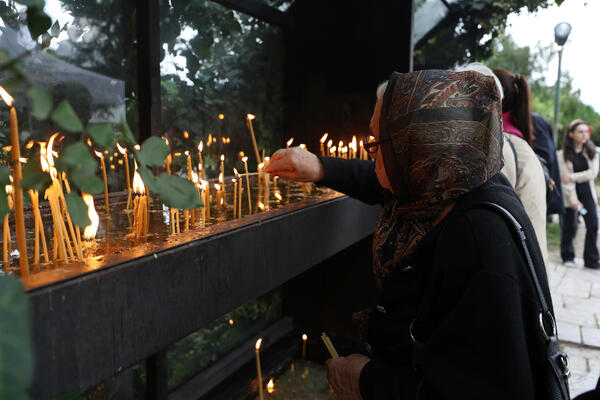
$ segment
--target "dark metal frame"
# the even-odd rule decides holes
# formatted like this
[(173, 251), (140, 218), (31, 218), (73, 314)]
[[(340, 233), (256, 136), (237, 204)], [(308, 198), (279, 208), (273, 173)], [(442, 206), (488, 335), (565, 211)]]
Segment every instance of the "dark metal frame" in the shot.
[(200, 238), (183, 245), (95, 271), (77, 278), (29, 291), (34, 317), (34, 344), (37, 371), (33, 391), (34, 398), (48, 398), (89, 388), (137, 362), (146, 359), (149, 395), (154, 399), (166, 399), (166, 367), (165, 348), (240, 305), (270, 291), (372, 233), (379, 207), (368, 205), (344, 196), (311, 205), (210, 236)]

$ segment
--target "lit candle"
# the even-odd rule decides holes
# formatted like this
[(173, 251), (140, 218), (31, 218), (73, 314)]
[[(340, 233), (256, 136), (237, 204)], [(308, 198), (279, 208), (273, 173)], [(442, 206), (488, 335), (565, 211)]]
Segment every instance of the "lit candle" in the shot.
[[(6, 213), (4, 218), (3, 231), (3, 261), (5, 274), (9, 273), (11, 246), (12, 237), (11, 237), (9, 223), (9, 213)], [(12, 198), (13, 190), (13, 185), (6, 185), (5, 190), (7, 194), (7, 201), (9, 209), (13, 209), (13, 202)], [(12, 182), (12, 176), (11, 179)]]
[(10, 126), (11, 150), (13, 170), (12, 172), (14, 181), (14, 201), (15, 223), (15, 228), (17, 239), (17, 246), (20, 255), (19, 258), (21, 273), (24, 276), (29, 275), (29, 265), (27, 248), (26, 244), (23, 201), (23, 190), (21, 186), (22, 174), (19, 134), (18, 127), (18, 122), (16, 110), (13, 106), (14, 99), (0, 86), (0, 95), (5, 102), (10, 108)]
[(217, 192), (216, 202), (217, 204), (217, 209), (220, 210), (221, 206), (221, 185), (217, 184), (214, 184), (214, 187)]
[(237, 179), (233, 178), (232, 181), (234, 187), (233, 198), (233, 214), (232, 218), (234, 219), (236, 218), (237, 206), (237, 185), (238, 187)]
[(260, 158), (253, 128), (252, 120), (256, 117), (252, 114), (247, 114), (247, 126), (250, 132), (254, 151), (256, 156), (257, 164), (260, 163)]
[(202, 179), (206, 179), (205, 176), (203, 162), (202, 153), (203, 147), (203, 143), (201, 139), (197, 147), (198, 148), (199, 164), (199, 171), (202, 171), (202, 174), (201, 172)]
[[(331, 138), (327, 143), (327, 150), (326, 154), (329, 156), (332, 156), (330, 153), (330, 150), (333, 144), (333, 140)], [(334, 156), (336, 155), (332, 155)]]
[(120, 146), (118, 142), (117, 141), (116, 145), (119, 151), (123, 156), (126, 169), (126, 179), (128, 195), (126, 209), (130, 210), (132, 206), (132, 193), (130, 177), (129, 164), (128, 162), (127, 149)]
[(101, 162), (101, 167), (103, 175), (104, 185), (105, 208), (105, 210), (108, 216), (109, 213), (109, 199), (108, 195), (107, 176), (106, 169), (103, 155), (101, 152), (95, 151), (95, 153), (100, 160)]
[(302, 359), (305, 360), (306, 358), (306, 348), (307, 338), (308, 338), (306, 334), (303, 334), (302, 337)]
[(225, 158), (224, 154), (221, 154), (220, 159), (220, 175), (219, 180), (222, 185), (223, 194), (222, 199), (225, 204), (227, 204), (226, 197), (226, 187), (224, 171), (224, 162)]
[(192, 178), (192, 174), (193, 168), (192, 170), (191, 156), (189, 151), (187, 150), (183, 153), (186, 155), (188, 172), (188, 178), (191, 182)]
[(286, 143), (286, 149), (290, 147), (292, 144), (294, 140), (293, 136), (292, 138), (289, 139)]
[(337, 147), (338, 151), (337, 155), (340, 159), (342, 156), (342, 151), (344, 146), (343, 141), (340, 140)]
[(337, 150), (336, 146), (334, 146), (329, 149), (330, 155), (332, 157), (336, 157), (336, 148)]
[(355, 135), (354, 134), (352, 140), (351, 144), (352, 154), (351, 158), (356, 158), (357, 148), (357, 139)]
[(248, 213), (250, 214), (252, 212), (251, 203), (250, 189), (247, 162), (248, 158), (245, 155), (242, 159), (243, 163), (244, 162), (246, 178), (247, 186), (248, 209)]
[(136, 238), (145, 236), (147, 219), (146, 217), (147, 209), (147, 198), (144, 183), (136, 168), (134, 172), (133, 184), (133, 188), (135, 195), (133, 202), (133, 210), (134, 220), (132, 236)]
[(266, 387), (267, 387), (267, 391), (270, 395), (271, 394), (274, 392), (274, 385), (273, 378), (271, 378), (268, 383)]
[(260, 338), (256, 341), (255, 346), (255, 355), (256, 359), (257, 375), (258, 382), (259, 396), (259, 400), (264, 400), (263, 390), (262, 385), (263, 384), (262, 377), (262, 373), (260, 359), (260, 347), (262, 343), (262, 338)]
[(322, 156), (326, 156), (324, 148), (326, 140), (327, 140), (328, 134), (327, 132), (321, 137), (320, 142), (320, 151)]

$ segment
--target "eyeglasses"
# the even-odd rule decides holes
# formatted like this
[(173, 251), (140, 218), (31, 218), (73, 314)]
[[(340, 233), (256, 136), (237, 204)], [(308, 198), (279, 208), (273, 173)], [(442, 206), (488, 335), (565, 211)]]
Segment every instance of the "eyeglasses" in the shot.
[(378, 151), (379, 145), (380, 144), (391, 140), (391, 138), (389, 138), (377, 141), (374, 136), (371, 135), (367, 135), (363, 140), (363, 146), (366, 151), (370, 154), (374, 154)]

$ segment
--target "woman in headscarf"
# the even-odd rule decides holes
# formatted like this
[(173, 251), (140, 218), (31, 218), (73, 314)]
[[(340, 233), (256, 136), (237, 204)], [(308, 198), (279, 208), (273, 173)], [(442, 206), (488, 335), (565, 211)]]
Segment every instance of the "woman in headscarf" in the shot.
[[(494, 202), (508, 210), (523, 227), (526, 237), (535, 238), (534, 231), (521, 203), (505, 177), (501, 174), (502, 134), (500, 97), (493, 78), (473, 71), (458, 72), (433, 70), (394, 75), (377, 90), (377, 101), (371, 122), (372, 136), (365, 145), (377, 162), (320, 157), (300, 148), (277, 150), (266, 171), (284, 178), (317, 182), (369, 203), (381, 203), (383, 207), (376, 225), (373, 244), (373, 268), (378, 288), (378, 299), (369, 318), (366, 352), (329, 360), (326, 364), (329, 381), (340, 399), (549, 399), (545, 342), (540, 333), (538, 300), (525, 258), (505, 219), (495, 212), (479, 205), (484, 201)], [(544, 265), (537, 241), (528, 239), (527, 244), (545, 299), (550, 299)]]

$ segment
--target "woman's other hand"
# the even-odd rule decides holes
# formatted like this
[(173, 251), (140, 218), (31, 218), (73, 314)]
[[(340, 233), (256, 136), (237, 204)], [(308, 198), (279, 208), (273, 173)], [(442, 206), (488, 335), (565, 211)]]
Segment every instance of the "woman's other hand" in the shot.
[(581, 208), (579, 207), (583, 207), (582, 203), (578, 200), (572, 200), (570, 203), (570, 208), (571, 208), (576, 211), (577, 211)]
[(561, 178), (563, 183), (566, 184), (573, 182), (570, 174), (565, 172), (565, 173), (562, 174)]
[(290, 148), (277, 150), (272, 156), (270, 161), (265, 168), (265, 171), (272, 175), (278, 176), (282, 178), (305, 182), (316, 182), (322, 180), (324, 176), (324, 169), (322, 163), (316, 155), (306, 150), (299, 147), (294, 147)]
[(362, 354), (353, 354), (346, 357), (333, 358), (326, 361), (325, 365), (327, 373), (327, 380), (334, 390), (338, 400), (362, 400), (359, 384), (359, 380), (362, 369), (371, 360)]

